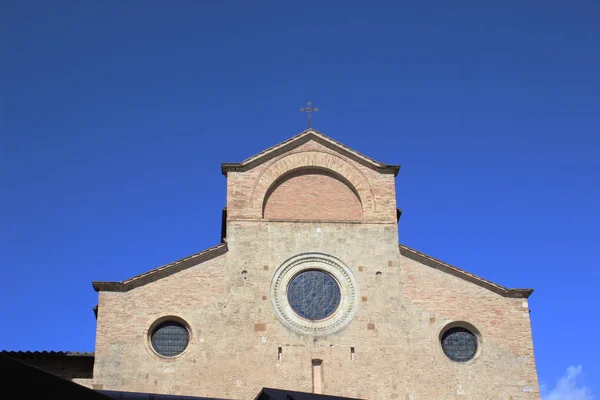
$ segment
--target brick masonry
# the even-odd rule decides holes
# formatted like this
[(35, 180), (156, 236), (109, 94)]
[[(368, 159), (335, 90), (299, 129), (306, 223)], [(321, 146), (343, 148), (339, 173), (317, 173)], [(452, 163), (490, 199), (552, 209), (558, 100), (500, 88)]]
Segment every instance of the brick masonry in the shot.
[[(459, 399), (540, 399), (526, 298), (508, 298), (473, 283), (403, 256), (399, 252), (394, 179), (318, 143), (310, 141), (244, 172), (228, 172), (227, 253), (126, 292), (100, 291), (93, 384), (104, 389), (240, 399), (253, 399), (263, 386), (312, 392), (312, 360), (322, 360), (322, 393), (376, 400)], [(329, 336), (316, 338), (291, 332), (276, 318), (269, 299), (271, 282), (277, 268), (289, 258), (305, 252), (323, 252), (341, 260), (351, 269), (361, 290), (357, 314), (343, 330)], [(190, 343), (182, 355), (169, 360), (155, 355), (148, 342), (148, 329), (157, 319), (173, 315), (186, 321), (191, 331)], [(462, 364), (448, 360), (440, 347), (440, 335), (445, 326), (459, 320), (473, 325), (481, 335), (480, 352), (473, 360)], [(356, 204), (349, 193), (361, 200), (362, 220), (329, 222), (326, 215), (307, 222), (309, 208), (297, 214), (299, 189), (308, 185), (314, 193), (348, 197), (331, 203), (342, 209), (330, 211), (336, 220), (356, 215)], [(298, 173), (301, 168), (328, 168), (332, 173), (319, 175)], [(298, 180), (278, 185), (278, 179), (291, 171)], [(266, 199), (268, 215), (278, 215), (277, 221), (261, 217)], [(337, 180), (339, 174), (354, 187), (353, 191)], [(284, 209), (287, 202), (294, 210)], [(270, 206), (269, 190), (274, 203)]]
[(383, 174), (333, 151), (327, 147), (315, 141), (309, 141), (290, 151), (276, 157), (247, 171), (241, 172), (229, 172), (227, 176), (227, 197), (228, 219), (233, 220), (242, 219), (261, 220), (263, 215), (263, 206), (268, 191), (278, 179), (288, 173), (299, 169), (310, 168), (317, 168), (324, 169), (344, 178), (353, 188), (357, 192), (362, 204), (363, 212), (363, 220), (371, 222), (394, 222), (396, 218), (395, 187), (394, 176), (390, 174)]
[(268, 192), (264, 204), (264, 219), (318, 220), (362, 220), (362, 206), (360, 200), (348, 184), (338, 177), (324, 170), (316, 169), (302, 169), (288, 174), (273, 185), (273, 189)]

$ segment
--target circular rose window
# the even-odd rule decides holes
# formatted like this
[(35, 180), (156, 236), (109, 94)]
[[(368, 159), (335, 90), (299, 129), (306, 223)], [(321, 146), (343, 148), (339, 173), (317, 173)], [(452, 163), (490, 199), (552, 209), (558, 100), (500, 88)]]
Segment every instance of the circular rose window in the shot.
[(295, 332), (312, 336), (324, 336), (337, 332), (343, 328), (350, 322), (357, 311), (358, 306), (359, 290), (358, 285), (350, 268), (338, 259), (322, 253), (307, 253), (293, 257), (285, 262), (275, 271), (271, 285), (271, 300), (275, 314), (284, 325)]
[(169, 320), (159, 324), (151, 330), (150, 340), (152, 347), (156, 353), (164, 357), (174, 357), (182, 353), (188, 345), (189, 341), (189, 331), (183, 324), (177, 321)]
[(447, 357), (454, 361), (461, 362), (465, 362), (473, 359), (477, 352), (478, 348), (478, 339), (474, 333), (467, 329), (459, 326), (459, 327), (450, 328), (442, 334), (441, 342), (442, 348)]
[(293, 310), (300, 316), (309, 320), (320, 320), (329, 317), (337, 308), (340, 302), (340, 290), (338, 285), (334, 278), (328, 273), (318, 270), (309, 270), (300, 273), (293, 278), (288, 287), (287, 294), (289, 303)]

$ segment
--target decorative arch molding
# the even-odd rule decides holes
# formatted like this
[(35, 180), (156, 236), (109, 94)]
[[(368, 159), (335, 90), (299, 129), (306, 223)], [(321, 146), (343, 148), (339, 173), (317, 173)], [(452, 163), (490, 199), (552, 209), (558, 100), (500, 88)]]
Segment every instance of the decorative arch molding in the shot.
[[(312, 252), (298, 254), (287, 260), (277, 268), (272, 278), (270, 290), (271, 303), (275, 314), (284, 326), (299, 334), (314, 337), (331, 335), (341, 330), (351, 322), (358, 311), (360, 295), (359, 285), (350, 267), (334, 256), (322, 253)], [(316, 270), (329, 274), (339, 287), (340, 293), (339, 303), (335, 311), (325, 319), (312, 320), (304, 318), (296, 313), (290, 303), (288, 296), (288, 288), (292, 280), (301, 273)]]
[(266, 219), (312, 220), (349, 221), (363, 221), (363, 209), (360, 197), (352, 185), (342, 176), (327, 169), (316, 167), (301, 167), (285, 173), (270, 186), (263, 201), (262, 217)]
[(337, 154), (323, 151), (309, 150), (288, 153), (270, 162), (258, 177), (253, 186), (251, 194), (251, 202), (254, 215), (262, 217), (263, 203), (270, 187), (274, 184), (284, 175), (290, 172), (303, 168), (318, 168), (331, 171), (347, 180), (348, 182), (357, 193), (363, 209), (363, 217), (367, 218), (376, 210), (373, 190), (366, 176), (356, 167)]

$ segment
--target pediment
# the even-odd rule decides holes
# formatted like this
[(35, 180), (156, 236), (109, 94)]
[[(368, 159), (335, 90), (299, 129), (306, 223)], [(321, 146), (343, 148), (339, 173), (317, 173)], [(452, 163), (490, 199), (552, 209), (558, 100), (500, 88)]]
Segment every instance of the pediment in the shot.
[(348, 147), (324, 134), (313, 129), (308, 129), (291, 138), (262, 151), (254, 155), (239, 163), (222, 163), (222, 172), (226, 177), (228, 172), (233, 171), (245, 171), (268, 161), (273, 158), (290, 151), (312, 140), (359, 163), (375, 170), (381, 173), (398, 174), (400, 166), (381, 163), (363, 154)]

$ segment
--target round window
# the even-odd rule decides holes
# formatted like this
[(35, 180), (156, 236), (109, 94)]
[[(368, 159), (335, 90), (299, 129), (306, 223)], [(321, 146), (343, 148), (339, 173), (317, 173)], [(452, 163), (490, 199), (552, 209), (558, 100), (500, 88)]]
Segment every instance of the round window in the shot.
[(329, 316), (336, 310), (340, 303), (340, 289), (335, 279), (329, 274), (320, 270), (306, 270), (295, 276), (288, 285), (287, 293), (288, 301), (292, 309), (300, 316), (306, 319), (313, 321), (325, 319)]
[(174, 321), (167, 321), (157, 325), (152, 332), (150, 339), (152, 347), (157, 354), (166, 357), (173, 357), (182, 353), (186, 348), (189, 342), (189, 331), (182, 323)]
[(330, 335), (343, 329), (353, 318), (357, 312), (360, 295), (359, 287), (351, 269), (340, 260), (332, 256), (321, 253), (302, 253), (288, 259), (276, 269), (271, 282), (270, 296), (273, 309), (278, 319), (288, 328), (297, 333), (314, 337)]
[(476, 355), (478, 347), (478, 340), (475, 334), (474, 334), (468, 329), (460, 327), (449, 328), (442, 336), (441, 341), (442, 348), (447, 357), (454, 361), (461, 362), (469, 361)]

